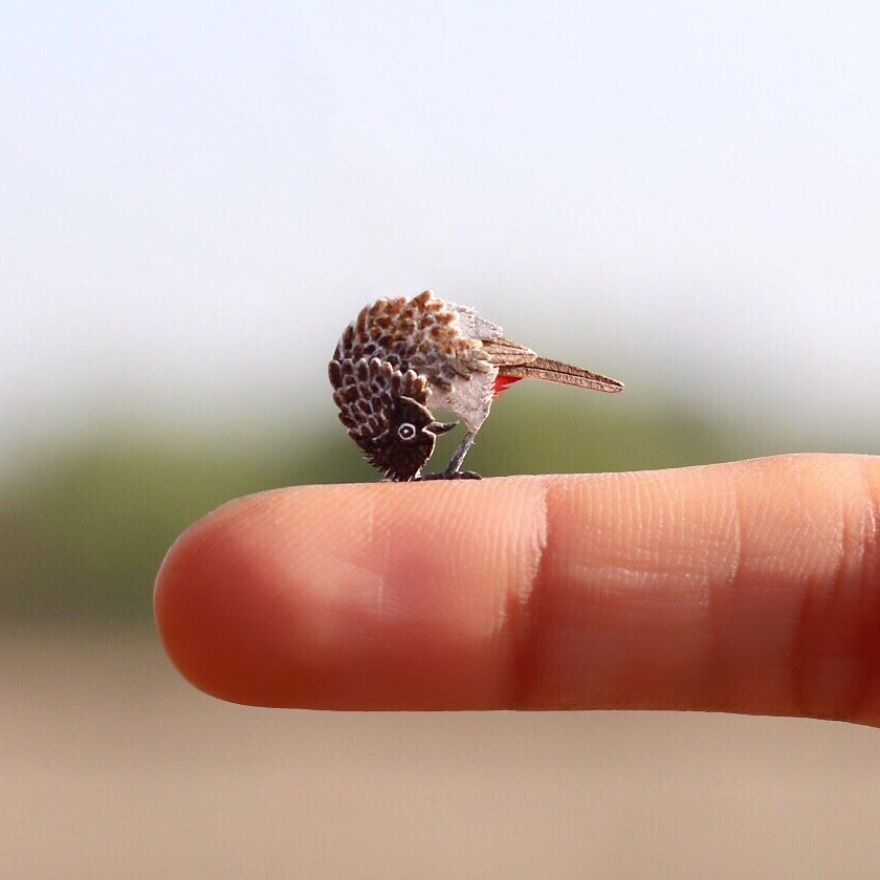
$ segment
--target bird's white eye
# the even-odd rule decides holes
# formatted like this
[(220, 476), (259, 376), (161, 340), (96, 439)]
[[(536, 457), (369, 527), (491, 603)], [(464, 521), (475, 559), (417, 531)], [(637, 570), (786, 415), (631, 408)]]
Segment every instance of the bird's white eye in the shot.
[(408, 422), (400, 425), (397, 432), (400, 439), (404, 441), (412, 440), (416, 434), (416, 429), (414, 425)]

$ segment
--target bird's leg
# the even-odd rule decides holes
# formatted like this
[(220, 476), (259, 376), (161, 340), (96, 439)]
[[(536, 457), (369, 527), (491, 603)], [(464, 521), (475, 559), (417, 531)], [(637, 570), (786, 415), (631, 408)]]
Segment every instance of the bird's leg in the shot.
[(418, 477), (419, 481), (451, 480), (460, 479), (480, 479), (480, 475), (470, 471), (461, 471), (461, 466), (465, 457), (475, 440), (477, 431), (473, 431), (466, 434), (456, 451), (445, 471)]
[(476, 437), (476, 432), (469, 431), (465, 435), (449, 463), (445, 471), (446, 475), (456, 474), (460, 472), (461, 466)]
[(480, 479), (479, 475), (470, 471), (462, 471), (461, 466), (468, 452), (475, 441), (477, 433), (476, 431), (469, 431), (464, 437), (444, 472), (438, 476), (442, 479)]

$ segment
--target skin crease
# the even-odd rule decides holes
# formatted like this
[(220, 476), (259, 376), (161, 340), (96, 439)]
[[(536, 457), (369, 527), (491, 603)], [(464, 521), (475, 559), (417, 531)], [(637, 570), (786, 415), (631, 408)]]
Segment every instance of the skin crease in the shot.
[(177, 668), (196, 686), (223, 699), (257, 705), (337, 709), (666, 708), (812, 716), (880, 725), (880, 459), (866, 456), (798, 455), (676, 470), (581, 476), (520, 477), (448, 483), (313, 486), (278, 490), (233, 501), (191, 526), (171, 548), (156, 581), (155, 611), (161, 637)]

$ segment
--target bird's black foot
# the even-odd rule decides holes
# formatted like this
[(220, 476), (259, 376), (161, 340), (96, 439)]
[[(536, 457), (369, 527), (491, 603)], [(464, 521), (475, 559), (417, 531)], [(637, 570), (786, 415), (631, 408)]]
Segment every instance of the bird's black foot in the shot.
[(445, 471), (438, 473), (425, 475), (418, 478), (419, 481), (450, 480), (459, 480), (461, 479), (476, 480), (482, 479), (480, 475), (472, 471)]

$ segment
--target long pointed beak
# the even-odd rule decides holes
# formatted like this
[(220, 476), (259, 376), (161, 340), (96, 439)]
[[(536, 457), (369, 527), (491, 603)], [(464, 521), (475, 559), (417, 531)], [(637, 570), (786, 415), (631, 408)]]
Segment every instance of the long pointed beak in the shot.
[(445, 423), (434, 421), (427, 426), (430, 432), (437, 436), (447, 433), (458, 425), (458, 422)]

